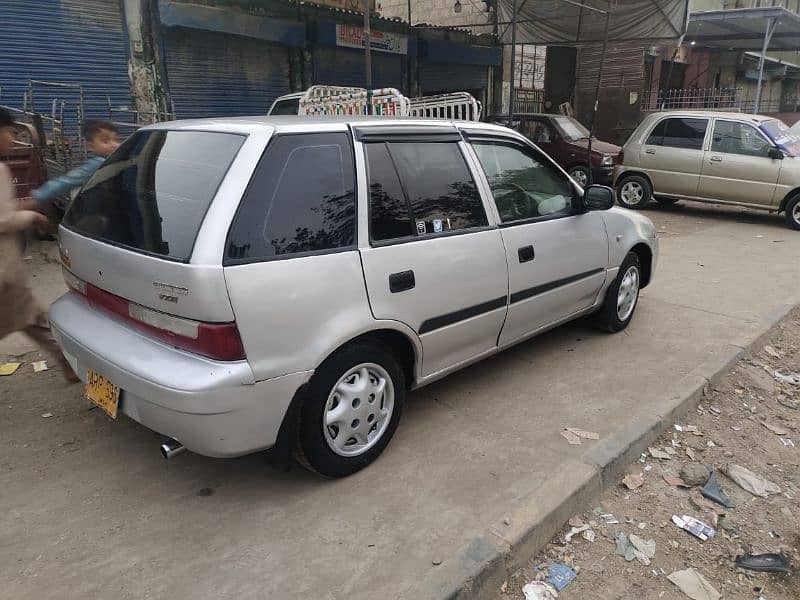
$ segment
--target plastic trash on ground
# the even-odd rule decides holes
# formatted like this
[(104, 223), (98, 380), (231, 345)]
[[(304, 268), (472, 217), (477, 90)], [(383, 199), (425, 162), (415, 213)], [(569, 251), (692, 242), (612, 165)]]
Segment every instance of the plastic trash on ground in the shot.
[(575, 579), (577, 575), (573, 569), (566, 565), (558, 563), (548, 565), (549, 575), (548, 582), (555, 587), (558, 592), (562, 591), (566, 587)]
[(7, 363), (0, 364), (0, 376), (9, 376), (14, 374), (18, 370), (22, 363), (16, 362), (11, 362)]
[(558, 593), (554, 587), (549, 583), (538, 581), (534, 581), (525, 585), (522, 590), (526, 600), (557, 600), (558, 596)]
[(716, 477), (716, 473), (712, 471), (706, 483), (700, 490), (702, 496), (727, 508), (733, 508), (737, 505), (730, 500), (720, 487)]
[(781, 492), (780, 486), (756, 474), (742, 466), (730, 463), (726, 467), (725, 474), (741, 487), (753, 495), (766, 498), (771, 494), (776, 494)]
[(695, 568), (690, 568), (683, 570), (674, 572), (667, 577), (668, 580), (679, 588), (685, 595), (693, 600), (719, 600), (722, 596)]
[(781, 554), (770, 554), (751, 555), (749, 554), (739, 556), (734, 560), (737, 567), (753, 571), (772, 573), (791, 573), (789, 562), (786, 557)]
[(672, 520), (675, 525), (691, 533), (695, 536), (704, 541), (709, 539), (714, 536), (716, 532), (712, 527), (701, 521), (693, 517), (686, 515), (681, 516), (673, 515)]

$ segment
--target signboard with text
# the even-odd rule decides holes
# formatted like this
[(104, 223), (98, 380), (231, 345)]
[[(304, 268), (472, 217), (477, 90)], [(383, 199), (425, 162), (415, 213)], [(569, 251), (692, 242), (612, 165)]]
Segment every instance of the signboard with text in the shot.
[[(400, 34), (377, 31), (372, 30), (370, 44), (372, 50), (377, 51), (405, 55), (408, 51), (408, 37), (404, 35)], [(343, 24), (336, 24), (336, 45), (338, 46), (361, 49), (365, 47), (363, 28), (351, 25)]]

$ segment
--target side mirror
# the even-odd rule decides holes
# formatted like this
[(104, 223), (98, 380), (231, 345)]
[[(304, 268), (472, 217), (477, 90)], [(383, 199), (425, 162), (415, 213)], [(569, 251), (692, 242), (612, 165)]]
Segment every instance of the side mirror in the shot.
[(784, 157), (784, 153), (780, 149), (775, 147), (771, 147), (768, 151), (768, 158), (775, 160), (782, 160)]
[(614, 206), (614, 191), (609, 187), (601, 185), (589, 185), (584, 189), (583, 202), (584, 207), (587, 211), (608, 210)]

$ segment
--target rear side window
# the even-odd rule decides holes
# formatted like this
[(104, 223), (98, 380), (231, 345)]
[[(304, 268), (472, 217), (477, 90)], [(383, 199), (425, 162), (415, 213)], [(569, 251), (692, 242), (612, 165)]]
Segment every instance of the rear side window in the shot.
[(344, 133), (322, 133), (318, 134), (282, 135), (272, 140), (259, 163), (229, 233), (227, 247), (227, 264), (271, 259), (287, 255), (324, 252), (355, 246), (355, 190), (353, 154), (348, 135)]
[(449, 142), (390, 142), (366, 144), (369, 169), (371, 240), (378, 241), (430, 234), (439, 234), (488, 225), (487, 219), (477, 187), (457, 143)]
[(65, 226), (81, 234), (124, 247), (177, 260), (187, 260), (191, 255), (195, 239), (208, 208), (222, 180), (244, 141), (244, 136), (234, 134), (192, 131), (146, 130), (134, 134), (95, 172), (71, 205), (64, 218)]
[(688, 149), (701, 150), (703, 146), (708, 120), (692, 118), (669, 118), (660, 122), (654, 129), (648, 138), (645, 144)]
[(299, 112), (299, 98), (289, 98), (281, 100), (277, 100), (273, 106), (269, 114), (272, 115), (297, 115)]

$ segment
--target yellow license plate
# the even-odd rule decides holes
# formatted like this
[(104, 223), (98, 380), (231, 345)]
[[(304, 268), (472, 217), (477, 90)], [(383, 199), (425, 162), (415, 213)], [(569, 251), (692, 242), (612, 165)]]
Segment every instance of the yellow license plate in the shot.
[(88, 400), (106, 412), (112, 418), (116, 420), (117, 416), (120, 393), (120, 388), (112, 383), (105, 377), (89, 369), (87, 372), (87, 383), (85, 387), (85, 394)]

